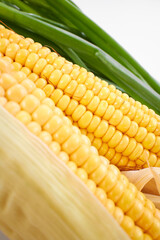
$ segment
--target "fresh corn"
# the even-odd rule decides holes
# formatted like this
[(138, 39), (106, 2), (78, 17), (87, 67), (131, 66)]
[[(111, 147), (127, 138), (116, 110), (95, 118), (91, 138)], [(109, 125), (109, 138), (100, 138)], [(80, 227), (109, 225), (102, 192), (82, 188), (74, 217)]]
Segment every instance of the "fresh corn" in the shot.
[(152, 110), (128, 97), (128, 96), (115, 89), (114, 86), (110, 85), (96, 77), (92, 73), (88, 73), (85, 69), (71, 63), (60, 57), (55, 53), (51, 52), (48, 48), (44, 47), (39, 43), (35, 43), (30, 39), (25, 39), (9, 30), (1, 27), (0, 34), (0, 52), (5, 55), (3, 58), (13, 63), (14, 69), (22, 71), (27, 74), (28, 78), (35, 82), (37, 87), (42, 88), (45, 92), (47, 96), (51, 98), (60, 109), (71, 119), (73, 123), (81, 129), (82, 133), (87, 135), (91, 141), (92, 145), (96, 147), (100, 154), (108, 158), (110, 162), (122, 169), (138, 169), (149, 166), (160, 166), (160, 116), (156, 115)]
[(88, 190), (83, 183), (70, 172), (66, 165), (63, 164), (38, 138), (33, 136), (30, 132), (4, 109), (0, 106), (0, 185), (0, 228), (11, 240), (66, 240), (70, 239), (89, 240), (105, 239), (118, 240), (130, 240), (127, 235), (114, 219)]
[[(99, 156), (97, 150), (91, 145), (89, 140), (86, 136), (82, 135), (77, 127), (73, 126), (71, 122), (63, 113), (59, 108), (55, 107), (55, 103), (52, 99), (47, 97), (46, 91), (36, 87), (36, 84), (30, 79), (26, 78), (26, 75), (21, 71), (13, 72), (12, 75), (5, 73), (1, 74), (0, 86), (1, 91), (0, 104), (20, 121), (34, 134), (40, 138), (51, 150), (55, 154), (82, 180), (100, 201), (132, 239), (160, 239), (160, 214), (151, 201), (147, 200), (145, 196), (140, 192), (136, 188), (133, 184), (131, 184), (125, 176), (121, 174), (118, 168), (110, 163), (106, 158)], [(1, 59), (0, 62), (0, 66), (2, 66), (1, 73), (3, 68), (8, 69), (8, 63)]]

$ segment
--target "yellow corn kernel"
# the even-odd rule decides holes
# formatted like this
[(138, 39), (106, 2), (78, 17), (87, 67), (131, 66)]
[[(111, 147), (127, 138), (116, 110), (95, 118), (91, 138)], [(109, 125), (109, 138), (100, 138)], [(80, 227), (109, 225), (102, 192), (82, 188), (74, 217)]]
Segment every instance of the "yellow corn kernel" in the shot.
[(31, 70), (30, 69), (26, 67), (22, 67), (21, 71), (27, 75), (25, 76), (27, 76), (31, 74)]
[(120, 208), (116, 207), (115, 208), (115, 209), (113, 213), (113, 217), (116, 219), (119, 224), (121, 224), (124, 218), (124, 214), (122, 210)]
[(47, 81), (43, 78), (38, 78), (35, 82), (37, 88), (41, 88), (42, 89), (47, 85)]
[(44, 68), (41, 73), (41, 77), (45, 79), (49, 79), (50, 76), (54, 69), (54, 68), (51, 64), (47, 64)]
[(18, 103), (27, 95), (27, 90), (22, 86), (23, 85), (17, 84), (13, 86), (7, 90), (6, 95), (10, 101), (14, 101)]
[(40, 58), (35, 64), (33, 68), (33, 72), (37, 74), (37, 75), (41, 75), (40, 74), (44, 68), (47, 64), (47, 63), (46, 59), (42, 58)]
[(98, 184), (103, 180), (106, 175), (107, 171), (107, 169), (106, 165), (102, 164), (94, 170), (94, 172), (89, 175), (90, 178), (97, 184)]
[(22, 122), (22, 123), (26, 125), (30, 122), (31, 122), (31, 117), (29, 113), (25, 111), (21, 111), (16, 114), (16, 118)]
[(19, 43), (19, 42), (22, 38), (23, 37), (15, 33), (13, 35), (12, 33), (9, 37), (9, 40), (10, 42)]
[(31, 121), (27, 126), (27, 127), (34, 135), (39, 136), (40, 132), (41, 132), (41, 128), (40, 124), (36, 123), (38, 122)]
[(22, 100), (21, 105), (22, 109), (29, 112), (30, 113), (31, 113), (40, 105), (40, 101), (33, 95), (29, 94), (31, 95), (24, 96), (26, 97)]
[(14, 78), (15, 77), (13, 77), (8, 74), (2, 74), (1, 79), (1, 91), (2, 93), (2, 87), (4, 90), (3, 91), (6, 90), (12, 86), (16, 84), (16, 82)]
[(13, 62), (12, 65), (14, 71), (18, 71), (22, 69), (22, 65), (21, 64), (17, 62)]
[(3, 106), (6, 104), (7, 100), (5, 97), (0, 97), (0, 105)]
[(54, 89), (53, 85), (49, 84), (45, 86), (44, 87), (43, 89), (47, 97), (50, 97), (54, 90)]
[(70, 102), (70, 100), (69, 96), (65, 95), (63, 95), (61, 99), (58, 101), (57, 106), (59, 108), (63, 111), (65, 111), (67, 108)]
[(7, 57), (9, 57), (14, 60), (17, 52), (19, 49), (19, 45), (15, 43), (12, 43), (8, 44), (8, 45), (6, 49), (5, 54)]
[(98, 150), (101, 148), (102, 144), (102, 140), (99, 138), (94, 138), (92, 142), (92, 145)]
[(114, 126), (117, 126), (121, 121), (123, 117), (123, 115), (121, 111), (119, 110), (115, 110), (114, 114), (112, 116), (109, 121), (110, 124)]
[(38, 122), (41, 126), (45, 124), (52, 116), (52, 111), (47, 105), (43, 104), (42, 104), (32, 113), (32, 116), (34, 120), (34, 121)]
[(53, 110), (55, 110), (55, 105), (53, 101), (49, 98), (46, 97), (43, 101), (42, 99), (42, 103), (48, 106)]
[(104, 142), (108, 142), (113, 136), (114, 135), (116, 130), (114, 126), (109, 126), (109, 127), (106, 133), (102, 138), (102, 139)]
[(105, 157), (109, 160), (112, 160), (115, 155), (116, 154), (115, 149), (111, 148), (109, 148), (106, 154), (105, 153)]
[(20, 105), (17, 103), (13, 101), (8, 101), (5, 105), (5, 109), (13, 115), (14, 115), (14, 116), (18, 114), (19, 111), (20, 113), (21, 108), (20, 110)]
[(108, 97), (110, 92), (108, 88), (107, 87), (103, 87), (100, 91), (98, 95), (98, 97), (102, 100), (106, 100)]
[(65, 125), (63, 126), (54, 133), (53, 136), (54, 140), (60, 144), (64, 143), (70, 136), (70, 130), (71, 132), (70, 126)]
[(31, 81), (36, 82), (38, 79), (38, 75), (34, 73), (30, 73), (28, 76), (28, 79), (33, 80)]
[(28, 38), (24, 38), (20, 40), (19, 44), (20, 48), (25, 49), (29, 49), (27, 48), (31, 45), (30, 44), (34, 42), (32, 39)]
[(29, 51), (30, 52), (37, 53), (40, 48), (41, 50), (42, 46), (40, 43), (36, 42), (31, 44), (30, 44), (28, 49)]
[(100, 102), (100, 99), (96, 96), (95, 95), (88, 105), (87, 108), (89, 110), (92, 112), (95, 112)]
[(121, 227), (123, 227), (128, 234), (129, 235), (133, 235), (134, 233), (134, 223), (132, 219), (127, 216), (124, 216), (123, 221), (121, 223)]
[(121, 140), (119, 144), (117, 145), (115, 149), (118, 153), (123, 152), (124, 152), (127, 147), (129, 143), (129, 137), (125, 135), (123, 135)]
[(25, 49), (19, 49), (15, 57), (15, 61), (18, 63), (19, 63), (23, 66), (25, 63), (29, 54), (29, 52)]
[(79, 127), (82, 128), (87, 128), (91, 121), (92, 121), (93, 115), (90, 111), (86, 111), (83, 116), (82, 116), (78, 122)]
[(24, 86), (28, 93), (32, 93), (34, 90), (35, 88), (36, 90), (36, 87), (34, 83), (30, 80), (28, 79), (26, 79), (22, 81), (21, 84), (23, 86)]
[(154, 220), (153, 215), (149, 210), (145, 208), (143, 213), (139, 220), (137, 222), (140, 227), (144, 226), (143, 227), (144, 230), (148, 230), (153, 223)]
[(122, 133), (120, 131), (116, 131), (114, 135), (108, 143), (108, 146), (112, 148), (115, 148), (120, 142), (122, 138)]
[(37, 88), (31, 93), (39, 99), (39, 101), (43, 101), (45, 99), (45, 95), (44, 91), (38, 88)]
[(41, 131), (39, 135), (38, 136), (42, 141), (48, 145), (51, 144), (52, 140), (52, 136), (46, 131)]
[(82, 166), (86, 171), (88, 174), (92, 172), (100, 166), (100, 160), (98, 156), (96, 156), (92, 151), (92, 153), (88, 158), (87, 160)]
[(68, 154), (62, 151), (58, 154), (58, 156), (62, 162), (63, 161), (66, 165), (67, 162), (68, 164), (69, 158)]
[(70, 160), (67, 164), (67, 165), (71, 171), (75, 173), (75, 175), (77, 171), (77, 167), (75, 163), (71, 161)]
[(105, 204), (107, 199), (106, 194), (104, 190), (100, 188), (96, 188), (95, 191), (95, 195), (100, 201), (104, 206)]
[(9, 40), (5, 38), (1, 38), (0, 41), (0, 51), (3, 55), (6, 51), (6, 49), (9, 43)]
[(76, 109), (75, 110), (72, 115), (73, 121), (78, 121), (86, 111), (86, 108), (82, 105), (78, 105)]
[(39, 49), (37, 54), (42, 58), (46, 58), (49, 53), (51, 53), (51, 50), (50, 49), (46, 47), (43, 47)]
[(58, 83), (57, 87), (62, 90), (64, 90), (71, 81), (71, 77), (67, 74), (64, 74), (61, 78), (59, 82)]
[(96, 115), (102, 117), (105, 113), (106, 110), (108, 106), (108, 103), (106, 101), (102, 100), (98, 106), (98, 107), (95, 112)]
[(117, 177), (112, 170), (108, 170), (106, 175), (104, 179), (99, 183), (99, 187), (100, 187), (106, 191), (107, 193), (116, 185), (117, 181)]
[(132, 206), (134, 202), (135, 198), (135, 196), (132, 191), (128, 188), (127, 188), (120, 199), (117, 203), (118, 206), (125, 212), (127, 212)]
[(76, 175), (85, 183), (87, 183), (88, 177), (88, 176), (85, 170), (81, 168), (78, 168), (76, 172)]
[(62, 57), (59, 57), (55, 59), (53, 64), (54, 68), (59, 69), (61, 69), (65, 61), (66, 60)]
[(102, 120), (99, 125), (96, 129), (94, 133), (95, 137), (97, 137), (102, 138), (106, 133), (108, 129), (108, 123), (106, 121)]
[(36, 53), (32, 53), (30, 54), (29, 54), (27, 58), (25, 63), (25, 67), (29, 68), (31, 71), (33, 69), (39, 58), (39, 57)]
[(144, 140), (143, 139), (143, 144), (146, 149), (150, 149), (154, 146), (155, 142), (155, 138), (156, 138), (154, 134), (152, 133), (148, 133)]
[(83, 145), (80, 146), (75, 152), (70, 155), (70, 159), (75, 162), (77, 166), (82, 166), (82, 163), (83, 165), (85, 161), (89, 158), (89, 154), (90, 150), (89, 146), (87, 146), (83, 144)]
[(88, 132), (94, 132), (96, 128), (97, 128), (101, 121), (100, 117), (96, 116), (93, 116), (92, 120), (87, 129)]

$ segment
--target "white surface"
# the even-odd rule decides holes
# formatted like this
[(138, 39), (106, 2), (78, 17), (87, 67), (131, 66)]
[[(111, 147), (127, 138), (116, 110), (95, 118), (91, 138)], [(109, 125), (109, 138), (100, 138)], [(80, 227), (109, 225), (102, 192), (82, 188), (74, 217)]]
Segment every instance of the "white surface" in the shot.
[[(130, 53), (131, 53), (134, 58), (153, 76), (160, 81), (160, 13), (160, 0), (73, 0), (83, 11), (87, 15), (104, 29)], [(0, 240), (7, 240), (1, 234), (0, 232)]]
[(159, 81), (160, 81), (160, 13), (160, 0), (73, 0), (83, 11), (86, 14), (99, 25), (129, 52), (149, 73)]

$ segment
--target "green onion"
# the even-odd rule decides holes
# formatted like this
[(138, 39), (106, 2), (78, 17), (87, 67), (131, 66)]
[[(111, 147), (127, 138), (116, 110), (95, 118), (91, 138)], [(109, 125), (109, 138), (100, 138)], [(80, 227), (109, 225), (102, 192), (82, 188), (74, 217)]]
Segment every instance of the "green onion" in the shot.
[(66, 54), (67, 52), (67, 54), (70, 58), (72, 61), (73, 62), (76, 64), (77, 64), (82, 67), (89, 71), (89, 70), (86, 65), (82, 60), (76, 53), (75, 51), (74, 51), (70, 48), (66, 48), (63, 46), (62, 45), (62, 50), (63, 48)]
[(15, 7), (15, 6), (19, 8), (19, 9), (23, 11), (28, 12), (35, 14), (38, 14), (38, 12), (29, 6), (24, 3), (20, 0), (10, 0), (4, 1), (6, 0), (1, 0), (1, 2), (8, 4), (13, 7)]
[(129, 95), (152, 108), (158, 113), (160, 113), (160, 108), (159, 110), (160, 102), (160, 95), (155, 92), (151, 87), (144, 83), (137, 77), (131, 72), (102, 50), (98, 47), (82, 38), (81, 38), (76, 35), (65, 30), (52, 25), (41, 20), (35, 18), (25, 13), (21, 12), (2, 3), (0, 3), (0, 7), (1, 17), (23, 28), (42, 36), (47, 39), (54, 42), (55, 44), (69, 48), (72, 46), (72, 48), (78, 55), (82, 60), (89, 62), (89, 67), (93, 68), (97, 71), (101, 72), (105, 77), (113, 81), (127, 92)]
[(80, 30), (85, 33), (88, 38), (95, 44), (103, 50), (108, 53), (124, 66), (134, 73), (135, 75), (140, 76), (153, 88), (159, 93), (160, 93), (160, 83), (158, 82), (150, 76), (148, 72), (144, 70), (144, 68), (138, 63), (113, 39), (103, 30), (96, 24), (90, 19), (86, 16), (80, 10), (67, 0), (55, 0), (57, 1), (50, 0), (46, 0), (47, 3), (58, 11), (60, 12), (71, 22)]
[(81, 33), (81, 32), (74, 28), (69, 27), (63, 24), (56, 21), (54, 21), (50, 19), (43, 17), (39, 15), (27, 13), (27, 14), (31, 15), (31, 16), (43, 21), (50, 24), (58, 27), (68, 31), (77, 35), (78, 36), (82, 37), (86, 39), (86, 38), (85, 34)]

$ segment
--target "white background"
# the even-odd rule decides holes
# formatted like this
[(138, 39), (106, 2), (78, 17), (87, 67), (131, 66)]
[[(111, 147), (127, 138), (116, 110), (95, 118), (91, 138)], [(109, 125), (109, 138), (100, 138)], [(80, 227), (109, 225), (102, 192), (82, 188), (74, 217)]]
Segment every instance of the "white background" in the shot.
[(86, 14), (99, 25), (129, 52), (150, 74), (160, 81), (160, 0), (73, 0), (83, 11)]
[[(83, 11), (87, 15), (98, 24), (105, 30), (133, 56), (147, 71), (159, 81), (160, 81), (160, 0), (73, 0)], [(1, 234), (0, 235), (0, 240), (7, 240)]]

